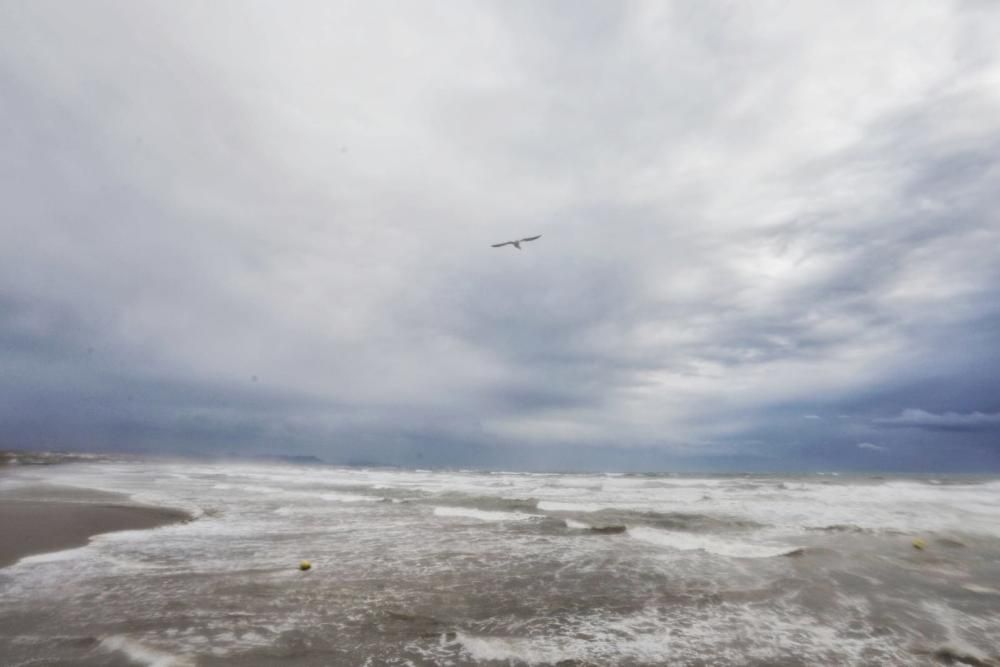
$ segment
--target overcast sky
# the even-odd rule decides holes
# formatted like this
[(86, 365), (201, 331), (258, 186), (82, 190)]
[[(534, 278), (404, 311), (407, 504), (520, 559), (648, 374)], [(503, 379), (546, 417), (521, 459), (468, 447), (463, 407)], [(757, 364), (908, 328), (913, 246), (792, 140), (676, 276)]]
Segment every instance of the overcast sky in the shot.
[[(330, 461), (536, 469), (807, 470), (1000, 470), (1000, 3), (988, 1), (668, 2), (188, 2), (0, 0), (0, 446), (226, 454), (313, 454)], [(491, 243), (542, 233), (521, 251)]]

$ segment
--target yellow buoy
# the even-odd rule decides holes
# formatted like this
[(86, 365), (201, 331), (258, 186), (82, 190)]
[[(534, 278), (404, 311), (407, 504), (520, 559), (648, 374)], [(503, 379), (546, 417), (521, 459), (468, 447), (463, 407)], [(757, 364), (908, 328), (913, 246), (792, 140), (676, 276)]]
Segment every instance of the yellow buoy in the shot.
[(311, 569), (311, 563), (307, 560), (302, 560), (299, 565), (299, 569), (303, 571), (305, 571)]
[(912, 546), (916, 549), (920, 550), (924, 550), (926, 546), (925, 541), (919, 538), (917, 538), (912, 541)]

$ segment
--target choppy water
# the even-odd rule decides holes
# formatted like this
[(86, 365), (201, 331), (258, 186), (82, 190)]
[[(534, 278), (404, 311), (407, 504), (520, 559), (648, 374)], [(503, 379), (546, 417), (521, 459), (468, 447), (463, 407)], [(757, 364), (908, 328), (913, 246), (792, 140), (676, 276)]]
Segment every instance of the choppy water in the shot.
[[(960, 658), (970, 664), (995, 664), (1000, 658), (1000, 480), (963, 478), (876, 478), (761, 476), (578, 475), (366, 470), (295, 466), (128, 462), (25, 468), (2, 474), (0, 485), (42, 481), (127, 493), (140, 501), (191, 510), (199, 520), (148, 531), (107, 534), (82, 549), (28, 558), (0, 572), (0, 653), (10, 665), (41, 659), (79, 664), (214, 665), (462, 665), (466, 664), (697, 665), (941, 664)], [(313, 571), (297, 571), (300, 558), (313, 561)], [(924, 551), (912, 547), (914, 537), (927, 542)]]

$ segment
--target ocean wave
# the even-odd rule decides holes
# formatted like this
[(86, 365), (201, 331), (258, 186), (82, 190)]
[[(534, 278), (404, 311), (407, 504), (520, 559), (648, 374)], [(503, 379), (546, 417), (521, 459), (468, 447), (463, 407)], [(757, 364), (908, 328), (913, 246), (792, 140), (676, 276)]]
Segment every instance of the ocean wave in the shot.
[(832, 524), (823, 526), (807, 526), (806, 530), (818, 532), (839, 533), (865, 533), (870, 534), (878, 531), (852, 524)]
[(577, 512), (582, 513), (597, 512), (606, 509), (607, 505), (580, 503), (557, 501), (539, 501), (536, 508), (543, 511), (564, 512)]
[(671, 612), (649, 609), (627, 616), (606, 613), (565, 617), (552, 632), (502, 636), (465, 631), (443, 634), (426, 656), (432, 664), (454, 663), (451, 646), (459, 646), (461, 659), (476, 663), (534, 665), (568, 665), (653, 664), (661, 665), (826, 664), (903, 664), (895, 646), (885, 640), (884, 636), (849, 632), (850, 617), (822, 623), (784, 608), (770, 609), (753, 605), (724, 603), (708, 609)]
[(732, 539), (727, 539), (712, 535), (700, 535), (682, 532), (668, 531), (645, 527), (637, 527), (628, 529), (628, 535), (633, 538), (652, 545), (684, 551), (698, 550), (733, 558), (766, 558), (787, 555), (801, 548), (790, 544), (755, 543)]
[(627, 527), (623, 525), (603, 525), (601, 526), (593, 526), (589, 528), (590, 532), (597, 534), (619, 534), (627, 532)]
[(662, 528), (690, 531), (704, 531), (708, 532), (749, 530), (764, 527), (762, 523), (746, 518), (713, 513), (661, 512), (645, 511), (627, 515), (622, 517), (625, 523), (636, 522)]
[(562, 520), (565, 527), (572, 530), (586, 531), (596, 534), (618, 534), (625, 533), (627, 529), (626, 525), (614, 524), (604, 524), (592, 525), (592, 524), (567, 518)]
[(543, 518), (545, 518), (539, 515), (516, 512), (486, 511), (468, 508), (449, 506), (440, 506), (434, 508), (433, 512), (435, 516), (469, 518), (478, 520), (491, 522), (498, 521), (520, 521)]
[(346, 502), (350, 503), (355, 502), (378, 502), (384, 499), (379, 496), (367, 496), (355, 494), (333, 492), (321, 494), (319, 497), (325, 500), (333, 502)]
[(485, 495), (470, 495), (462, 493), (447, 493), (435, 495), (427, 500), (437, 506), (443, 505), (489, 511), (533, 512), (539, 509), (538, 499), (532, 498), (491, 496)]
[(581, 520), (580, 514), (586, 515), (586, 522), (590, 525), (612, 525), (643, 526), (674, 530), (697, 532), (724, 532), (743, 531), (762, 528), (764, 525), (752, 520), (727, 515), (677, 512), (660, 512), (644, 510), (615, 509), (572, 503), (556, 503), (544, 501), (538, 503), (538, 509), (547, 512), (552, 512), (563, 519)]

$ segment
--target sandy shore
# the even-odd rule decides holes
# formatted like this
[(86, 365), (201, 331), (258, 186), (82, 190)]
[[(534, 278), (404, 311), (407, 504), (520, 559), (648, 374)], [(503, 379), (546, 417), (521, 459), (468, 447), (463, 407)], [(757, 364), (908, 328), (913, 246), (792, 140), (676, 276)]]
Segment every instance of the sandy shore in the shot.
[(124, 530), (146, 529), (190, 519), (189, 515), (181, 511), (134, 505), (127, 497), (114, 494), (45, 485), (0, 490), (0, 567), (5, 567), (26, 556), (84, 546), (93, 535)]

